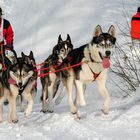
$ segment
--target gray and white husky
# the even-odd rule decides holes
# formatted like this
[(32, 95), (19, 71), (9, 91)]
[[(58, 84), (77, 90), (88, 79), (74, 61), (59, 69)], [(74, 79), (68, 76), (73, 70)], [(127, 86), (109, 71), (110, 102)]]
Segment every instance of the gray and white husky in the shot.
[(16, 56), (14, 63), (8, 67), (6, 71), (3, 72), (2, 77), (2, 86), (1, 90), (4, 91), (0, 93), (1, 97), (0, 98), (0, 121), (2, 121), (3, 112), (2, 109), (3, 102), (7, 97), (9, 104), (9, 114), (8, 118), (10, 122), (17, 123), (18, 121), (17, 111), (16, 106), (16, 101), (19, 94), (22, 94), (27, 99), (28, 103), (27, 108), (25, 112), (25, 117), (28, 117), (32, 110), (33, 104), (33, 99), (31, 94), (31, 90), (32, 90), (35, 84), (36, 80), (36, 74), (33, 66), (25, 61), (25, 57), (17, 58)]
[[(68, 95), (68, 99), (70, 107), (71, 112), (79, 117), (77, 106), (77, 104), (81, 105), (82, 106), (86, 105), (86, 104), (83, 93), (84, 93), (84, 85), (90, 83), (94, 81), (96, 81), (98, 84), (99, 91), (104, 100), (103, 104), (102, 109), (101, 109), (104, 114), (108, 114), (109, 110), (109, 105), (110, 97), (107, 90), (106, 86), (107, 72), (110, 65), (110, 61), (109, 60), (115, 48), (115, 40), (116, 42), (115, 33), (115, 29), (113, 25), (111, 25), (107, 33), (103, 33), (100, 25), (99, 25), (95, 28), (95, 32), (93, 33), (93, 37), (90, 43), (87, 44), (73, 50), (66, 57), (61, 65), (62, 68), (66, 68), (67, 66), (71, 66), (76, 64), (80, 64), (79, 65), (66, 70), (63, 70), (62, 72), (64, 84), (66, 87)], [(76, 96), (75, 103), (73, 100), (73, 85), (75, 85), (77, 93)]]
[(44, 61), (44, 65), (42, 67), (43, 71), (42, 69), (41, 74), (45, 74), (48, 73), (48, 74), (41, 77), (42, 90), (42, 94), (41, 98), (42, 102), (42, 109), (41, 111), (45, 113), (46, 111), (49, 112), (53, 112), (54, 105), (54, 101), (53, 99), (55, 96), (57, 92), (58, 88), (60, 84), (61, 77), (61, 73), (59, 72), (54, 72), (59, 69), (61, 64), (69, 52), (73, 49), (73, 45), (72, 45), (70, 36), (68, 34), (65, 41), (62, 40), (61, 35), (59, 35), (58, 40), (58, 42), (53, 49), (52, 54)]

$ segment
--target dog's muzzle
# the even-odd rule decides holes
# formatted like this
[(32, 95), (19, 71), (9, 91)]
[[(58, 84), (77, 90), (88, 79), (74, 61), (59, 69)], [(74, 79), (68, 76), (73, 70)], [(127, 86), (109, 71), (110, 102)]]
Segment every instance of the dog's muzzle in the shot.
[(109, 58), (110, 60), (111, 51), (106, 51), (105, 54), (105, 56), (101, 56), (103, 55), (99, 52), (99, 55), (102, 60), (105, 58)]
[(22, 83), (18, 83), (19, 90), (23, 90), (23, 86)]

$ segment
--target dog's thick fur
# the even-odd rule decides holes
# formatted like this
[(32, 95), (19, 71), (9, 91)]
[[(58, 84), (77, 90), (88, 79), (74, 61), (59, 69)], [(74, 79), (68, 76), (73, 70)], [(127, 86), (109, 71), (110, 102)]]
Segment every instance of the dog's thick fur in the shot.
[(24, 95), (26, 98), (28, 102), (27, 108), (25, 112), (25, 115), (26, 117), (31, 113), (33, 104), (33, 100), (31, 95), (31, 91), (33, 88), (36, 81), (36, 74), (34, 71), (34, 67), (26, 61), (25, 57), (17, 58), (17, 55), (14, 62), (14, 63), (8, 67), (7, 66), (7, 70), (3, 72), (2, 77), (2, 85), (3, 93), (0, 99), (0, 121), (2, 121), (2, 108), (3, 102), (7, 97), (9, 104), (9, 114), (8, 118), (10, 122), (17, 123), (18, 121), (18, 119), (16, 105), (17, 96), (20, 94)]
[[(76, 67), (71, 68), (63, 71), (62, 73), (64, 84), (66, 87), (68, 95), (68, 99), (70, 107), (70, 109), (73, 114), (77, 114), (77, 116), (79, 116), (78, 114), (77, 105), (79, 102), (79, 105), (83, 106), (86, 104), (83, 93), (85, 91), (83, 90), (84, 84), (90, 83), (95, 80), (98, 83), (99, 91), (101, 95), (104, 99), (102, 110), (103, 114), (108, 114), (110, 97), (109, 96), (106, 86), (105, 87), (107, 76), (107, 70), (109, 69), (104, 68), (102, 63), (104, 58), (110, 58), (111, 54), (112, 54), (115, 47), (114, 46), (116, 40), (115, 35), (115, 29), (113, 25), (111, 26), (110, 27), (107, 33), (103, 33), (100, 25), (98, 25), (95, 29), (95, 30), (92, 41), (90, 43), (75, 49), (70, 52), (67, 57), (62, 63), (62, 67), (65, 67), (79, 63), (81, 63), (81, 65)], [(72, 93), (74, 83), (77, 91), (76, 97), (76, 101), (74, 103), (73, 98), (73, 94)]]
[[(41, 71), (41, 74), (46, 74), (44, 73), (52, 72), (58, 69), (59, 69), (59, 67), (68, 53), (69, 52), (73, 49), (73, 45), (72, 45), (70, 36), (68, 35), (67, 34), (67, 39), (64, 41), (62, 40), (61, 35), (59, 35), (58, 40), (58, 41), (57, 45), (53, 48), (53, 51), (51, 55), (44, 61), (44, 66), (43, 64), (42, 69), (44, 68), (48, 68), (45, 70), (45, 69)], [(55, 73), (51, 73), (43, 77), (41, 77), (42, 91), (42, 98), (41, 96), (42, 104), (42, 109), (41, 111), (45, 113), (46, 111), (51, 112), (53, 112), (54, 103), (53, 102), (53, 98), (55, 95), (58, 89), (60, 82), (61, 73), (59, 72)]]

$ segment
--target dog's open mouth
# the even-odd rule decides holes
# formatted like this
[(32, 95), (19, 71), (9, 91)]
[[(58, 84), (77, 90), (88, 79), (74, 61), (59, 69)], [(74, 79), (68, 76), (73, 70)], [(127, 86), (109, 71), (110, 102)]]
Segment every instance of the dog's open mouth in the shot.
[(102, 64), (104, 68), (109, 68), (110, 66), (110, 55), (108, 58), (107, 56), (105, 57), (102, 56), (100, 52), (99, 51), (99, 55), (102, 60)]
[(111, 59), (110, 58), (110, 56), (105, 56), (104, 58), (100, 52), (99, 51), (99, 55), (102, 60), (105, 58)]
[(24, 87), (22, 86), (18, 88), (20, 89), (18, 90), (23, 90)]

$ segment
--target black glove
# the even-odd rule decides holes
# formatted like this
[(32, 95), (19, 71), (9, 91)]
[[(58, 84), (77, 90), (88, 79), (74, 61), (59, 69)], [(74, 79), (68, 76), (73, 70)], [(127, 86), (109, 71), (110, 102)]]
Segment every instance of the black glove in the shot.
[(7, 48), (11, 50), (13, 50), (13, 45), (11, 44), (7, 44), (6, 47)]

